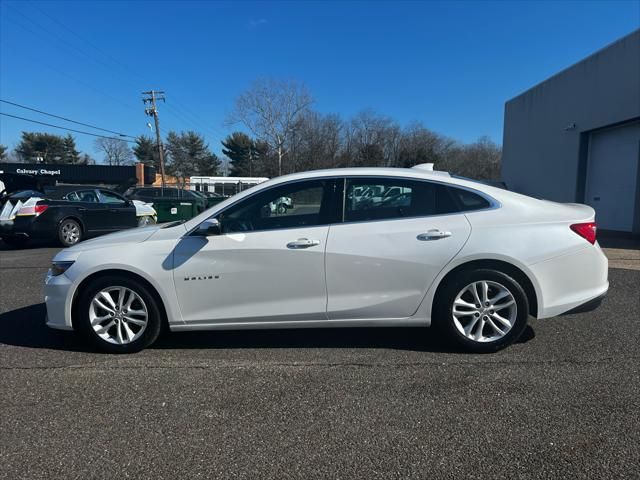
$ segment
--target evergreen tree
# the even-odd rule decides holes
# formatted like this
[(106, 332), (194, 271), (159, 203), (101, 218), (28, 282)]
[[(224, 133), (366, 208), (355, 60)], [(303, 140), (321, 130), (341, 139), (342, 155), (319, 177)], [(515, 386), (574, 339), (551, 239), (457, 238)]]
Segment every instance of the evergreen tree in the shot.
[(167, 146), (168, 160), (166, 169), (169, 174), (184, 178), (196, 175), (211, 176), (216, 176), (220, 165), (220, 161), (217, 156), (210, 151), (208, 146), (202, 136), (192, 131), (178, 133), (170, 132), (167, 137)]
[(61, 163), (72, 164), (76, 164), (80, 163), (80, 153), (76, 150), (75, 139), (69, 133), (63, 140), (63, 151), (62, 156)]
[(253, 164), (255, 151), (255, 147), (254, 143), (249, 136), (241, 132), (234, 132), (221, 142), (223, 146), (222, 153), (230, 159), (230, 176), (253, 176), (254, 165)]
[(136, 138), (136, 143), (132, 150), (138, 161), (145, 164), (145, 165), (154, 167), (159, 174), (160, 170), (160, 166), (158, 149), (155, 141), (149, 137), (142, 135)]
[(22, 162), (63, 163), (67, 153), (65, 145), (65, 137), (60, 136), (47, 133), (35, 132), (22, 132), (22, 136), (21, 141), (16, 150)]

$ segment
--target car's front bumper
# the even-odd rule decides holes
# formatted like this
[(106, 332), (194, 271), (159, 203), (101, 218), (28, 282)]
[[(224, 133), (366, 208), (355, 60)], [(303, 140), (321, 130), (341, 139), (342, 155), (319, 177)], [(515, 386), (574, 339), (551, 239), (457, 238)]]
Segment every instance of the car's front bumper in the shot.
[(63, 330), (72, 330), (71, 309), (72, 282), (64, 274), (53, 276), (48, 272), (45, 282), (44, 292), (47, 315), (46, 318), (46, 325), (51, 328)]

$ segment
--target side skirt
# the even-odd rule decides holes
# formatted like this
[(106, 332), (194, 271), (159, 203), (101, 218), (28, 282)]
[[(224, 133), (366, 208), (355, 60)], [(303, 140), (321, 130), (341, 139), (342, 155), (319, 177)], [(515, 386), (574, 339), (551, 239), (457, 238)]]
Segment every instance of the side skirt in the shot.
[(278, 329), (308, 328), (375, 327), (407, 327), (428, 326), (430, 323), (427, 319), (411, 317), (409, 318), (387, 319), (356, 319), (334, 320), (275, 321), (225, 322), (209, 322), (182, 324), (170, 324), (170, 331), (226, 330)]

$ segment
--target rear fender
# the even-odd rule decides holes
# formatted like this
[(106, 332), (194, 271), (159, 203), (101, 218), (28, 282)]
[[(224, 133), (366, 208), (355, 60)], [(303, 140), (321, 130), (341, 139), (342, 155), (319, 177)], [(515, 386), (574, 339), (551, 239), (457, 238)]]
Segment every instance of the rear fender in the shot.
[[(530, 268), (514, 258), (503, 255), (487, 253), (463, 257), (457, 257), (444, 268), (436, 278), (427, 292), (419, 310), (421, 314), (430, 320), (432, 314), (434, 302), (438, 289), (449, 273), (466, 266), (470, 268), (493, 268), (503, 271), (500, 267), (500, 263), (510, 266), (520, 271), (529, 281), (535, 297), (535, 305), (530, 309), (534, 316), (538, 312), (542, 311), (543, 301), (543, 295), (541, 287), (538, 281)], [(530, 292), (528, 292), (528, 297), (531, 297)], [(527, 290), (526, 285), (522, 287)]]

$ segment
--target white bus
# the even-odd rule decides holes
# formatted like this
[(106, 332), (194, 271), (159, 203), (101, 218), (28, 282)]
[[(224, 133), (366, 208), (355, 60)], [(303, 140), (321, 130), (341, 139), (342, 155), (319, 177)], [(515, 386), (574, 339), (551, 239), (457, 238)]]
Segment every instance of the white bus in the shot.
[(265, 181), (270, 178), (264, 177), (219, 177), (197, 176), (191, 176), (189, 189), (204, 193), (215, 193), (227, 197), (234, 195), (240, 192)]

